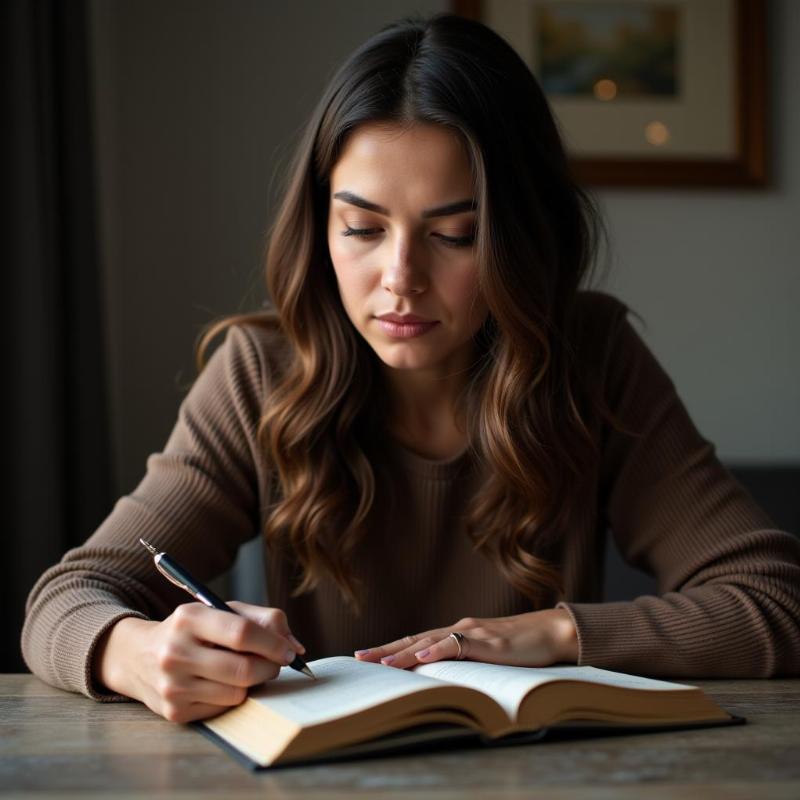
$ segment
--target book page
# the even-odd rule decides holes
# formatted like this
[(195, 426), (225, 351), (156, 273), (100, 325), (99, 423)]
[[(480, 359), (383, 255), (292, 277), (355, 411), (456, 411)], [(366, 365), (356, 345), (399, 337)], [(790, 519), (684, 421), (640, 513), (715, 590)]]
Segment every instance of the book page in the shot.
[(542, 684), (559, 680), (575, 680), (627, 688), (650, 690), (687, 690), (695, 687), (605, 670), (589, 666), (552, 666), (544, 668), (521, 667), (466, 661), (441, 661), (412, 668), (415, 674), (477, 689), (494, 698), (503, 708), (511, 719), (516, 719), (520, 703), (532, 689)]
[(441, 687), (441, 682), (429, 677), (375, 663), (357, 661), (355, 658), (342, 656), (316, 660), (308, 663), (317, 681), (284, 666), (277, 678), (264, 684), (251, 692), (249, 697), (280, 715), (302, 726), (325, 722), (357, 712), (393, 699), (432, 687)]

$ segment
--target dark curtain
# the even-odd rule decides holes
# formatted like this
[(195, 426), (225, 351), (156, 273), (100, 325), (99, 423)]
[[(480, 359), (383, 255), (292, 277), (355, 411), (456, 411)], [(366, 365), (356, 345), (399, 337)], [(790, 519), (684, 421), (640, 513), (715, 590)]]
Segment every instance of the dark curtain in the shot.
[(4, 446), (4, 506), (8, 511), (3, 524), (0, 587), (0, 672), (24, 670), (19, 643), (26, 596), (40, 573), (93, 531), (109, 511), (112, 499), (104, 365), (104, 343), (95, 195), (88, 0), (3, 0), (0, 27), (2, 39), (2, 113), (6, 143), (2, 149), (3, 247), (3, 395), (6, 402)]

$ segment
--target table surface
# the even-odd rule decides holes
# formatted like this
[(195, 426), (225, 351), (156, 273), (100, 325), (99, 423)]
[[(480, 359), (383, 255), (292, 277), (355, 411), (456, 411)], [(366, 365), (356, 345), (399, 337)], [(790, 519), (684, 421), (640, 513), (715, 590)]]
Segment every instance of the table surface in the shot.
[(299, 798), (403, 797), (412, 794), (444, 800), (471, 798), (598, 798), (677, 798), (800, 798), (800, 679), (683, 681), (700, 686), (725, 709), (749, 719), (747, 725), (603, 737), (491, 749), (450, 750), (281, 769), (257, 773), (250, 772), (191, 727), (166, 722), (139, 703), (103, 704), (50, 687), (30, 675), (0, 675), (0, 793), (41, 798), (152, 798), (156, 797)]

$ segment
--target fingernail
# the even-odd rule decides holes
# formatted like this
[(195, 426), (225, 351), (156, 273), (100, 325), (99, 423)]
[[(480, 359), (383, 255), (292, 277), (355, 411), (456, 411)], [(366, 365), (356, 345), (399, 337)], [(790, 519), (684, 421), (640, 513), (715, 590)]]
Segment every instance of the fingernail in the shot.
[(391, 655), (385, 657), (381, 659), (381, 663), (385, 664), (383, 665), (388, 665), (392, 663), (395, 659), (395, 655)]
[(285, 656), (287, 665), (291, 664), (291, 662), (295, 659), (296, 655), (294, 651), (290, 650), (288, 650)]
[(429, 649), (425, 649), (425, 650), (415, 653), (415, 656), (420, 659), (425, 658), (428, 656), (430, 652)]
[(291, 633), (287, 637), (297, 650), (304, 652), (305, 648)]
[(368, 649), (364, 649), (362, 650), (358, 650), (354, 651), (354, 655), (357, 656), (364, 655), (370, 652), (370, 650)]

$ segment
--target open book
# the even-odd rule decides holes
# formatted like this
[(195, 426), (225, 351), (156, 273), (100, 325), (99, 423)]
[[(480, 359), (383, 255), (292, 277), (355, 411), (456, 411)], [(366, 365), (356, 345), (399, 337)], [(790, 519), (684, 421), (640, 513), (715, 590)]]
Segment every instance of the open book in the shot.
[(259, 767), (394, 749), (416, 743), (460, 736), (480, 737), (488, 742), (512, 735), (567, 725), (611, 728), (688, 726), (696, 724), (720, 724), (744, 721), (716, 705), (699, 687), (644, 678), (586, 666), (514, 667), (467, 661), (444, 661), (417, 666), (407, 671), (341, 656), (309, 662), (316, 681), (285, 667), (276, 679), (256, 687), (242, 704), (198, 724), (215, 739)]

